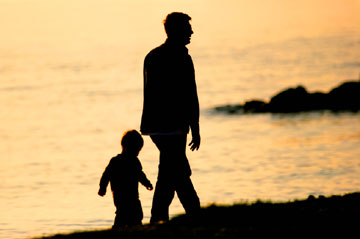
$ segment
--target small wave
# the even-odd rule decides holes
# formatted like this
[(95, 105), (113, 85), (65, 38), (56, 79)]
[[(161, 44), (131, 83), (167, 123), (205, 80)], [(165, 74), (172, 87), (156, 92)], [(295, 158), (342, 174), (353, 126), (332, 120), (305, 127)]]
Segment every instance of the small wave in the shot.
[(340, 64), (334, 66), (334, 67), (342, 69), (343, 68), (356, 68), (360, 67), (360, 61), (353, 61), (349, 62), (344, 62)]
[(38, 87), (33, 86), (29, 86), (23, 85), (25, 86), (18, 86), (8, 87), (0, 88), (0, 91), (9, 91), (7, 92), (14, 91), (25, 91), (38, 89)]

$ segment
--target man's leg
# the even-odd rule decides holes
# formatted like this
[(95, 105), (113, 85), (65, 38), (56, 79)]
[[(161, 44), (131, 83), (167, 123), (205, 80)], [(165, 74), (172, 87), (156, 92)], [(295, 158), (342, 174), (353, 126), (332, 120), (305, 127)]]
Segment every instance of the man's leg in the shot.
[(155, 188), (151, 212), (151, 217), (150, 221), (151, 223), (155, 223), (161, 221), (168, 221), (169, 219), (169, 207), (172, 201), (175, 194), (175, 190), (172, 184), (166, 180), (160, 179), (158, 179)]
[(171, 179), (171, 163), (172, 159), (171, 148), (171, 136), (156, 135), (158, 136), (151, 136), (152, 141), (153, 141), (159, 150), (160, 154), (159, 167), (158, 176), (154, 194), (151, 212), (152, 215), (150, 221), (152, 223), (162, 221), (169, 221), (169, 207), (172, 201), (175, 194), (175, 189)]
[(177, 192), (180, 200), (188, 214), (198, 211), (200, 207), (199, 199), (190, 179), (191, 171), (190, 166), (186, 157), (186, 135), (174, 135), (170, 136), (161, 135), (157, 136), (151, 136), (151, 138), (158, 148), (160, 152), (160, 158), (158, 179), (155, 190), (153, 201), (151, 222), (155, 222), (161, 220), (169, 220), (168, 210), (174, 196), (175, 189)]
[(190, 177), (185, 177), (185, 178), (177, 180), (176, 187), (176, 189), (175, 189), (180, 201), (182, 204), (185, 210), (187, 215), (191, 216), (195, 216), (199, 213), (200, 207), (200, 201), (198, 196), (195, 190), (191, 180)]

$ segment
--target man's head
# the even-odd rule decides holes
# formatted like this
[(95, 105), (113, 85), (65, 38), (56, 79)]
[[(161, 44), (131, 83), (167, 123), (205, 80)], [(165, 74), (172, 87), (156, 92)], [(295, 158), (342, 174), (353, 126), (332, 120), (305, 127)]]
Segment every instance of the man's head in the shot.
[(122, 138), (121, 140), (121, 144), (123, 152), (126, 153), (136, 156), (138, 155), (143, 146), (144, 142), (142, 136), (135, 130), (129, 130), (124, 133)]
[(174, 12), (169, 14), (168, 14), (164, 22), (165, 31), (169, 39), (176, 42), (180, 44), (186, 45), (190, 43), (190, 39), (193, 32), (191, 26), (189, 22), (192, 18), (186, 14), (179, 12)]

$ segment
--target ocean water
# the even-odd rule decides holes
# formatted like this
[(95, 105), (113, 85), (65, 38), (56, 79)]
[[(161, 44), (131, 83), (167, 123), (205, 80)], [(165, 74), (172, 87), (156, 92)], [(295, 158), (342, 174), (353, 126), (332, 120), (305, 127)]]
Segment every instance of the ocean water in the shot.
[[(142, 63), (147, 52), (165, 40), (160, 21), (174, 8), (187, 12), (193, 17), (194, 34), (189, 49), (195, 64), (201, 111), (200, 123), (202, 143), (198, 152), (187, 152), (193, 171), (192, 179), (203, 206), (213, 203), (231, 203), (261, 199), (265, 200), (282, 201), (306, 198), (309, 194), (318, 195), (342, 194), (360, 190), (360, 114), (351, 112), (333, 113), (328, 111), (290, 114), (227, 115), (217, 113), (212, 109), (219, 105), (238, 103), (251, 99), (268, 99), (281, 90), (301, 84), (311, 91), (327, 91), (346, 80), (358, 80), (360, 71), (360, 29), (354, 22), (358, 19), (359, 1), (353, 1), (351, 6), (335, 1), (324, 10), (320, 1), (295, 1), (284, 6), (276, 0), (271, 15), (259, 1), (240, 7), (235, 0), (221, 6), (211, 1), (190, 2), (157, 1), (151, 6), (140, 0), (131, 3), (107, 0), (103, 2), (78, 0), (68, 3), (61, 1), (12, 1), (0, 0), (0, 25), (5, 31), (0, 50), (0, 238), (23, 238), (77, 230), (109, 228), (112, 224), (115, 210), (110, 192), (103, 199), (97, 195), (99, 179), (110, 158), (120, 152), (120, 138), (125, 129), (139, 129), (142, 106)], [(158, 151), (149, 138), (145, 136), (145, 145), (139, 156), (148, 178), (155, 184), (157, 175)], [(140, 193), (144, 214), (144, 224), (149, 221), (153, 193), (140, 186)], [(184, 212), (176, 196), (170, 209), (171, 215)], [(255, 20), (262, 16), (262, 21), (246, 25), (244, 20)], [(146, 6), (154, 11), (148, 12), (138, 6)], [(308, 18), (299, 19), (305, 12)]]

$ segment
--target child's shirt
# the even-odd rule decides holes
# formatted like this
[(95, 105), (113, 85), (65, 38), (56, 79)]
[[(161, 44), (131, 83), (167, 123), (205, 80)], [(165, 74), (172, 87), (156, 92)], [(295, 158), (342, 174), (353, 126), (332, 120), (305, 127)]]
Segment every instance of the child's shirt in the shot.
[(121, 197), (128, 198), (139, 199), (138, 186), (138, 181), (146, 187), (150, 187), (151, 185), (145, 174), (142, 170), (142, 166), (138, 158), (134, 156), (130, 156), (119, 154), (111, 159), (102, 176), (100, 182), (100, 190), (106, 191), (107, 186), (110, 181), (112, 191)]

